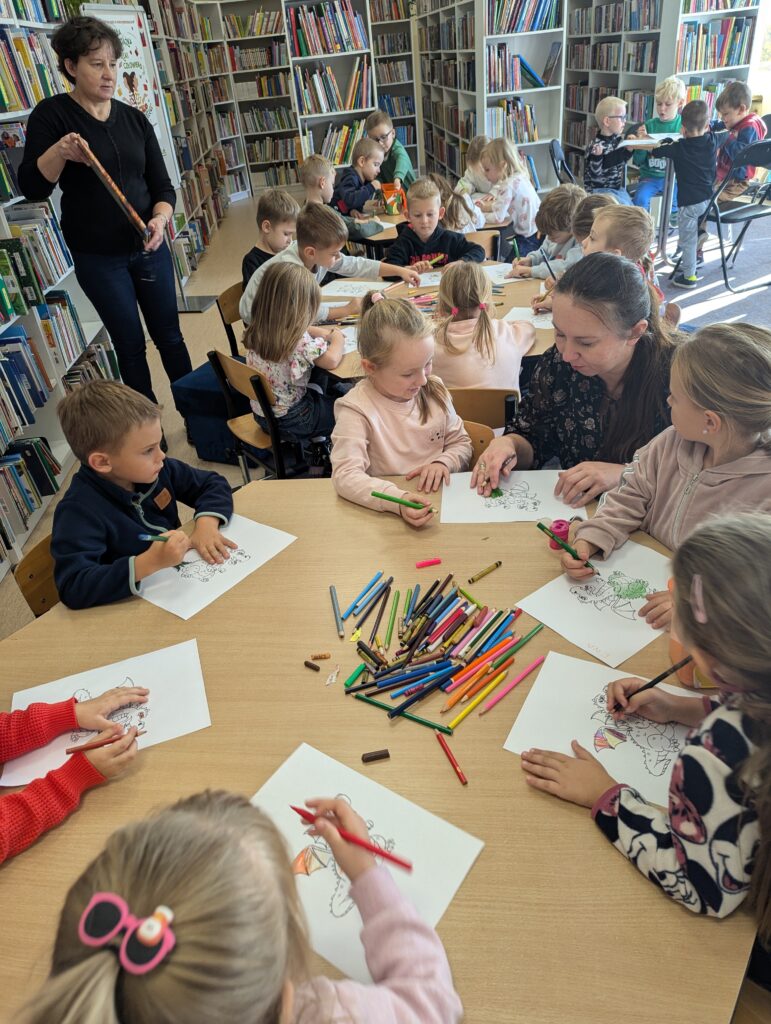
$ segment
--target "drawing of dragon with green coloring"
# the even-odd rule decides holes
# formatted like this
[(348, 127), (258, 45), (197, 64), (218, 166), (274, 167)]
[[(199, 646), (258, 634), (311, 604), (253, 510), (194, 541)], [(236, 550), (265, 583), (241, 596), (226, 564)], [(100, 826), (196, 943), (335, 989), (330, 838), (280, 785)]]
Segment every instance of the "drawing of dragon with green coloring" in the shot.
[(570, 591), (581, 603), (592, 604), (599, 610), (609, 609), (617, 615), (633, 621), (637, 619), (638, 608), (631, 602), (644, 600), (650, 591), (650, 583), (646, 580), (632, 578), (618, 570), (609, 574), (607, 579), (597, 576), (592, 578), (588, 583), (571, 587)]

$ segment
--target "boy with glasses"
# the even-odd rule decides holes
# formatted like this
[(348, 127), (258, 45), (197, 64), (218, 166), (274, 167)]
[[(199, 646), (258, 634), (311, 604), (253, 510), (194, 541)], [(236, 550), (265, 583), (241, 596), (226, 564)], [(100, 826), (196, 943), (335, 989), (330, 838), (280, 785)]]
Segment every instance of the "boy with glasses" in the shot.
[(620, 145), (624, 138), (623, 131), (627, 121), (625, 101), (616, 96), (609, 96), (600, 100), (595, 111), (595, 116), (598, 126), (596, 138), (588, 143), (585, 154), (584, 189), (589, 193), (602, 192), (612, 194), (621, 205), (632, 205), (632, 200), (624, 185), (624, 164), (630, 159), (633, 151)]
[(365, 130), (369, 139), (377, 143), (382, 149), (385, 155), (380, 170), (380, 181), (386, 184), (392, 184), (397, 188), (407, 189), (416, 179), (416, 175), (405, 147), (396, 137), (394, 126), (390, 116), (382, 110), (376, 110), (367, 117), (365, 124)]

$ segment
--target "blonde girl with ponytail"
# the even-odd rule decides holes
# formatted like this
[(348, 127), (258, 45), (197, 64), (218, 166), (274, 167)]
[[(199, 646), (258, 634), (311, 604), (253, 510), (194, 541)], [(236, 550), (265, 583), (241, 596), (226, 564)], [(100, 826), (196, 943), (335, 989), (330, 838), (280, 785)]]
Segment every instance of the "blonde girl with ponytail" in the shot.
[(458, 262), (447, 267), (442, 276), (438, 296), (438, 319), (433, 370), (447, 387), (509, 388), (518, 391), (522, 357), (532, 348), (535, 341), (535, 328), (526, 321), (509, 322), (495, 318), (491, 279), (477, 263)]
[(461, 192), (453, 191), (451, 184), (445, 176), (437, 173), (431, 173), (426, 176), (437, 186), (440, 196), (440, 204), (444, 212), (440, 224), (447, 230), (463, 234), (476, 231), (485, 227), (485, 216), (469, 197)]
[(306, 801), (317, 817), (316, 832), (328, 845), (340, 871), (350, 879), (352, 897), (362, 917), (362, 942), (374, 985), (311, 976), (308, 931), (287, 846), (271, 819), (241, 795), (211, 791), (192, 796), (115, 832), (68, 892), (60, 915), (49, 978), (16, 1019), (18, 1024), (209, 1024), (213, 1021), (259, 1024), (454, 1024), (463, 1016), (442, 943), (401, 894), (389, 874), (368, 852), (339, 838), (338, 825), (366, 839), (367, 825), (343, 798)]
[(755, 513), (710, 520), (694, 531), (673, 556), (674, 620), (677, 632), (699, 671), (718, 686), (718, 698), (676, 696), (657, 687), (637, 693), (644, 680), (627, 678), (611, 683), (607, 693), (607, 713), (618, 721), (633, 713), (659, 723), (677, 722), (692, 728), (672, 773), (667, 811), (652, 805), (635, 789), (611, 778), (596, 758), (574, 741), (574, 757), (535, 749), (522, 754), (522, 768), (531, 787), (590, 808), (596, 824), (611, 842), (647, 878), (692, 912), (722, 918), (734, 911), (746, 900), (757, 916), (759, 941), (753, 961), (757, 980), (771, 987), (768, 950), (771, 946), (771, 633), (768, 624), (771, 607), (771, 515)]
[[(338, 495), (372, 510), (400, 515), (414, 528), (425, 527), (432, 521), (432, 505), (422, 494), (436, 491), (451, 473), (467, 469), (472, 453), (472, 444), (443, 382), (433, 375), (434, 340), (432, 325), (410, 301), (373, 292), (365, 297), (357, 341), (365, 378), (335, 404), (336, 424), (332, 436), (332, 480)], [(371, 496), (373, 490), (405, 498), (422, 506), (417, 510)], [(409, 492), (380, 476), (402, 475), (417, 480), (417, 492)]]

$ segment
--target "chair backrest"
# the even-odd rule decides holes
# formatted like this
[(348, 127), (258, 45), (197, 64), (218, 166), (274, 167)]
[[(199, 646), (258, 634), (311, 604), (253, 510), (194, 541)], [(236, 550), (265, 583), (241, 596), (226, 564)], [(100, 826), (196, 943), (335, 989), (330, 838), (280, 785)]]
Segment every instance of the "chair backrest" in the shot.
[(485, 258), (489, 260), (497, 259), (498, 247), (498, 242), (500, 234), (499, 230), (482, 230), (466, 233), (465, 237), (468, 241), (482, 246), (485, 252)]
[(478, 459), (494, 438), (494, 432), (489, 426), (472, 421), (464, 419), (464, 426), (471, 440), (473, 449), (472, 462), (472, 466)]
[(757, 142), (748, 145), (737, 153), (732, 162), (732, 169), (748, 166), (753, 166), (771, 169), (771, 140), (765, 140)]
[(554, 170), (558, 180), (561, 184), (576, 183), (575, 177), (567, 164), (564, 151), (559, 140), (553, 138), (549, 143), (549, 153)]
[(232, 325), (241, 320), (239, 309), (239, 304), (243, 291), (242, 281), (238, 281), (223, 291), (217, 298), (216, 303), (228, 340), (232, 356), (238, 356), (237, 340)]
[(51, 538), (50, 534), (38, 543), (24, 556), (15, 569), (14, 575), (20, 590), (28, 605), (36, 617), (40, 616), (58, 603), (60, 599), (54, 580), (54, 562), (50, 551)]
[(767, 133), (766, 138), (771, 137), (771, 113), (762, 115), (761, 119), (766, 126)]
[(275, 405), (275, 397), (267, 377), (258, 370), (237, 359), (218, 351), (216, 353), (225, 376), (228, 382), (233, 389), (251, 400), (255, 398), (255, 390), (252, 380), (255, 376), (260, 379), (270, 406)]
[[(492, 428), (499, 428), (504, 426), (515, 410), (519, 400), (519, 393), (514, 389), (455, 388), (449, 390), (455, 410), (462, 419), (467, 419), (484, 424)], [(513, 401), (514, 409), (507, 415), (507, 399)]]

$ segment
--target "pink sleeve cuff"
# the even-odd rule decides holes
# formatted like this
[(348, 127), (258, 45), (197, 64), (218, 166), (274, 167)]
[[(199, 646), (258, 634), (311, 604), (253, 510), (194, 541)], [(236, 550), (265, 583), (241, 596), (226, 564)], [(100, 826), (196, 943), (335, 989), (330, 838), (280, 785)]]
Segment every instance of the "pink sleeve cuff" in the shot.
[(389, 871), (381, 865), (376, 865), (364, 873), (351, 885), (350, 893), (359, 910), (363, 923), (380, 911), (391, 909), (395, 904), (404, 902), (404, 898), (393, 879)]
[(594, 821), (599, 813), (614, 814), (616, 813), (615, 801), (618, 794), (622, 789), (627, 788), (625, 784), (621, 783), (614, 785), (602, 794), (597, 800), (591, 810), (591, 816)]

